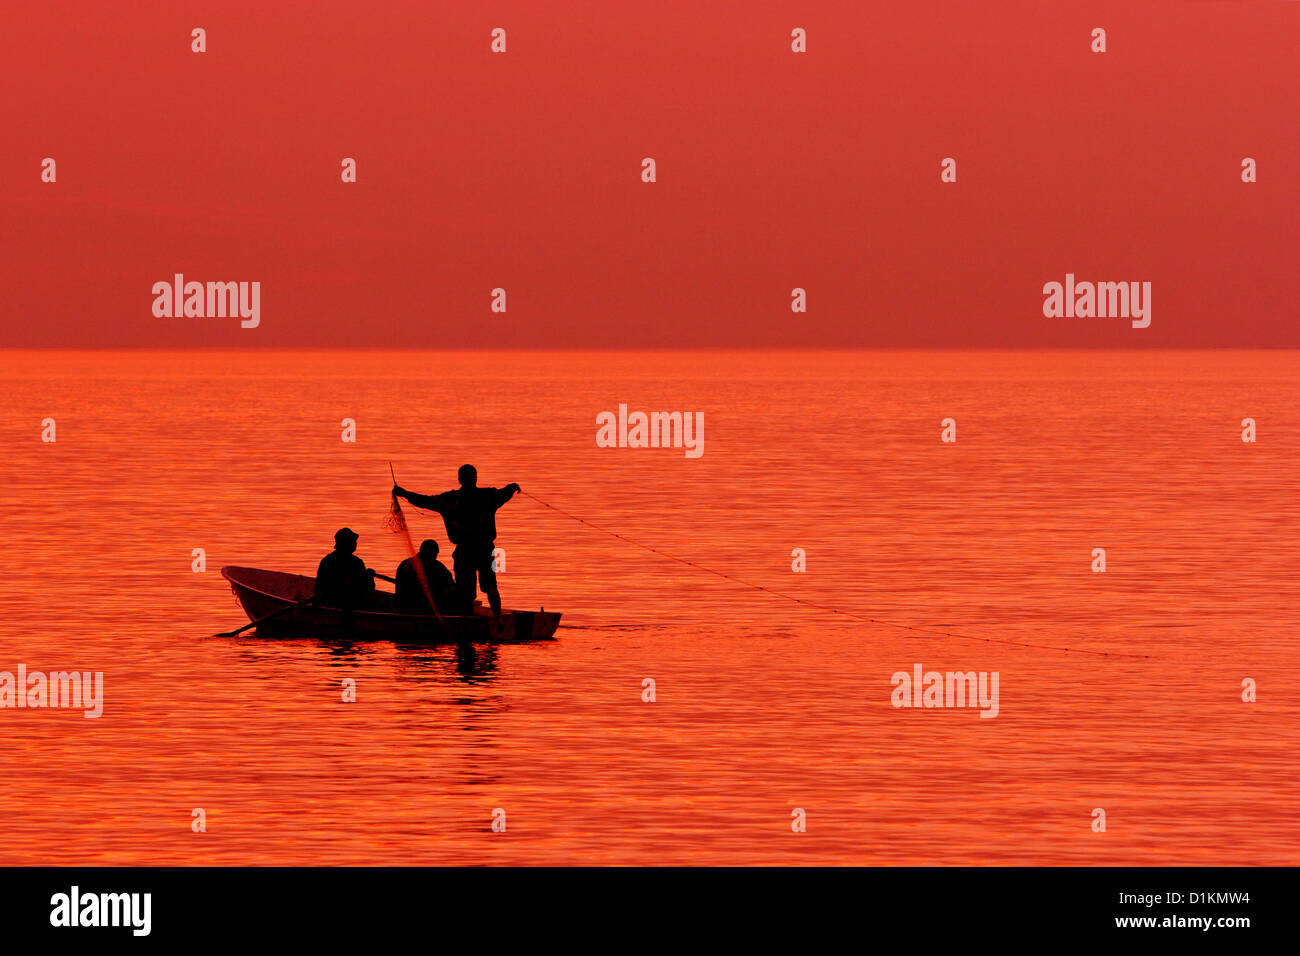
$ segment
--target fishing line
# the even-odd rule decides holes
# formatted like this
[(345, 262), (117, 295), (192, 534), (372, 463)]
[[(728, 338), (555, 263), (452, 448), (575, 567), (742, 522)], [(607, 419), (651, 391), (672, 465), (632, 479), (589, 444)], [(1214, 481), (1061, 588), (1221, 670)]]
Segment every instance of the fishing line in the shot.
[(733, 583), (812, 608), (840, 615), (861, 622), (890, 627), (918, 633), (938, 635), (964, 640), (1106, 657), (1124, 657), (1146, 659), (1151, 655), (1123, 652), (1109, 652), (977, 636), (928, 627), (911, 625), (869, 617), (802, 598), (768, 587), (753, 583), (696, 562), (685, 559), (634, 540), (622, 534), (605, 528), (553, 505), (521, 489), (520, 494), (569, 519), (634, 546), (671, 560), (725, 579)]

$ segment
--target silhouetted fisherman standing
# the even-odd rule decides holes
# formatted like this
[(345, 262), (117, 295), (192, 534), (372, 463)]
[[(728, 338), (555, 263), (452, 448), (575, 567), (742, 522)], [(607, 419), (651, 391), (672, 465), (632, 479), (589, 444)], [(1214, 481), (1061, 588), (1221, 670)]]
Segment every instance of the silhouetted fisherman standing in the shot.
[(501, 612), (501, 601), (492, 564), (496, 530), (494, 513), (520, 490), (519, 484), (511, 483), (502, 489), (477, 487), (477, 470), (467, 463), (458, 470), (460, 488), (433, 496), (417, 495), (395, 484), (392, 493), (407, 500), (416, 507), (435, 512), (442, 516), (448, 538), (455, 546), (453, 553), (453, 567), (458, 599), (464, 614), (472, 613), (474, 597), (480, 587), (488, 599), (493, 615), (499, 617)]

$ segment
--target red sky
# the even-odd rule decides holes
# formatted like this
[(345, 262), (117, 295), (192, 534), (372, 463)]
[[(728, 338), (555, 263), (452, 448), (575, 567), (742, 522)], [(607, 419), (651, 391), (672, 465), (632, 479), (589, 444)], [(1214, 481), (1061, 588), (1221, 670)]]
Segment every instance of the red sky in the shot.
[[(6, 8), (0, 55), (0, 345), (536, 347), (673, 346), (1300, 346), (1295, 235), (1300, 218), (1300, 2), (1203, 0), (1168, 2), (740, 2), (337, 2), (46, 2)], [(1125, 320), (1043, 318), (1041, 286), (1070, 270), (1081, 279), (1152, 281), (1152, 327), (1134, 331)], [(241, 331), (238, 320), (153, 317), (151, 285), (178, 272), (197, 280), (262, 282), (261, 328)], [(790, 290), (807, 288), (809, 313), (791, 314)], [(507, 288), (509, 312), (489, 312), (489, 291)], [(505, 56), (488, 51), (492, 27), (508, 30)], [(189, 52), (192, 27), (208, 30), (208, 53)], [(340, 183), (340, 160), (358, 159), (358, 183)], [(940, 159), (957, 158), (958, 182), (939, 182)], [(809, 53), (790, 52), (791, 28), (807, 29)], [(1244, 156), (1258, 160), (1259, 183), (1239, 181)], [(1090, 53), (1090, 30), (1107, 29), (1108, 53)], [(39, 182), (43, 157), (57, 159), (58, 183)], [(658, 161), (658, 183), (639, 181), (644, 156)]]

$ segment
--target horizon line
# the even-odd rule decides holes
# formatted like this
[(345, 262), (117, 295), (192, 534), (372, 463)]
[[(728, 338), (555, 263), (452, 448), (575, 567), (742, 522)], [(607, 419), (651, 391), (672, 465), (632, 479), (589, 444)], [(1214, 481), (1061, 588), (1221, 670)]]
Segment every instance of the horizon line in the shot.
[(1300, 351), (1300, 345), (1059, 345), (804, 345), (791, 346), (771, 345), (694, 345), (677, 347), (571, 346), (422, 346), (271, 344), (265, 345), (137, 345), (131, 344), (95, 346), (37, 345), (0, 345), (0, 352), (109, 352), (114, 351), (219, 352), (289, 351), (348, 352), (438, 352), (480, 354), (498, 352), (630, 352), (654, 354), (672, 354), (694, 352), (848, 352), (871, 351), (922, 351), (945, 352), (1044, 351), (1162, 352), (1181, 351)]

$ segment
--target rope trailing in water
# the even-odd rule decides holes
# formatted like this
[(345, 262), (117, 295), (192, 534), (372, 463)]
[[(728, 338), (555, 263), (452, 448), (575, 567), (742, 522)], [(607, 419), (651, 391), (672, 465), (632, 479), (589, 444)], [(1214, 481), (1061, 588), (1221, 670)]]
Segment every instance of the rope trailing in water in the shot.
[(968, 635), (936, 628), (904, 624), (861, 615), (802, 598), (768, 587), (756, 584), (704, 565), (677, 556), (634, 540), (622, 534), (605, 528), (553, 505), (522, 489), (520, 494), (569, 519), (634, 546), (671, 560), (722, 578), (736, 584), (815, 609), (836, 614), (861, 622), (926, 634), (940, 635), (956, 639), (1105, 657), (1149, 658), (1150, 655), (1124, 652), (1110, 652)]

